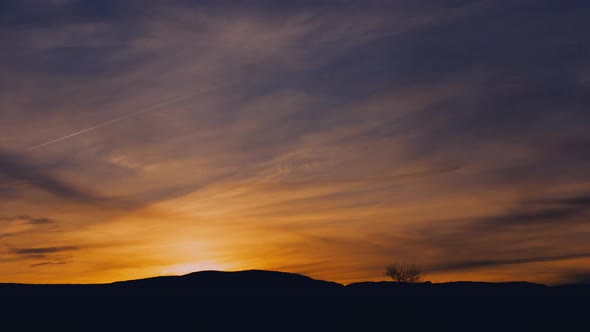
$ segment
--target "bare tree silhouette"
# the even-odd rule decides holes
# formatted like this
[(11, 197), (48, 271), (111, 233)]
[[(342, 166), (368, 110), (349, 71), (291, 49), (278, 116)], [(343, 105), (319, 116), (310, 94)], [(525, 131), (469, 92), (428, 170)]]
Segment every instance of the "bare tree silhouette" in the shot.
[(412, 264), (402, 264), (396, 263), (386, 267), (386, 271), (385, 275), (391, 277), (393, 281), (398, 282), (417, 283), (422, 281), (422, 276), (423, 272), (421, 268), (416, 265)]

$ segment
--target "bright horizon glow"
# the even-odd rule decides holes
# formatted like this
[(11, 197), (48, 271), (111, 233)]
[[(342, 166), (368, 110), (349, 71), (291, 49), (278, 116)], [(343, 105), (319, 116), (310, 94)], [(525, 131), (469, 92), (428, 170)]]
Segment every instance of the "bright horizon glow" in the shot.
[(230, 271), (229, 266), (224, 264), (220, 264), (213, 262), (203, 261), (203, 262), (183, 264), (177, 264), (169, 266), (163, 268), (159, 275), (183, 275), (201, 271)]

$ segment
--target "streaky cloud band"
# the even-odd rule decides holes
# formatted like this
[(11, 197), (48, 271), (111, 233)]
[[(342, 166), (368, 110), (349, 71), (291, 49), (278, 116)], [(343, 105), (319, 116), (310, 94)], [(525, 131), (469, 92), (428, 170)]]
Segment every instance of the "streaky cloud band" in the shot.
[(171, 105), (188, 100), (202, 94), (214, 91), (229, 85), (231, 84), (225, 84), (202, 89), (188, 95), (161, 102), (142, 110), (117, 118), (96, 125), (70, 134), (26, 149), (26, 151), (31, 151), (62, 141), (105, 127), (123, 121), (148, 113), (161, 109), (162, 107)]

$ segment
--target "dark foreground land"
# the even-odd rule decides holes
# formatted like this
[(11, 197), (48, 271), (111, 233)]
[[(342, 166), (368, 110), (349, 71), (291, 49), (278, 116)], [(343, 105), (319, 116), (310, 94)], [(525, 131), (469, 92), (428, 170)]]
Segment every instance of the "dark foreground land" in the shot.
[(0, 284), (0, 293), (2, 297), (11, 296), (334, 296), (339, 297), (360, 296), (383, 297), (416, 296), (470, 297), (477, 296), (542, 296), (590, 296), (590, 284), (553, 286), (524, 282), (512, 282), (496, 283), (478, 282), (422, 283), (412, 284), (389, 282), (364, 282), (345, 285), (333, 282), (313, 279), (302, 275), (280, 272), (256, 270), (234, 272), (202, 271), (180, 276), (167, 276), (117, 282), (105, 284), (24, 284), (4, 283)]

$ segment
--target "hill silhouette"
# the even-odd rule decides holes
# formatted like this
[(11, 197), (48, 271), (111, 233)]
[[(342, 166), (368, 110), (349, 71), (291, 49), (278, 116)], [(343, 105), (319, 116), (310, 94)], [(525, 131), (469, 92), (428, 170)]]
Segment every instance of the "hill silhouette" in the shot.
[(116, 282), (109, 285), (114, 290), (123, 290), (129, 292), (137, 292), (147, 289), (161, 293), (173, 294), (179, 291), (191, 293), (195, 295), (242, 295), (246, 295), (317, 294), (333, 293), (344, 286), (338, 283), (314, 279), (298, 274), (274, 271), (256, 270), (246, 270), (233, 272), (211, 271), (203, 271), (195, 272), (181, 276), (168, 276)]
[(214, 271), (201, 271), (179, 276), (162, 276), (100, 284), (34, 284), (0, 283), (0, 293), (4, 296), (446, 296), (590, 296), (590, 284), (578, 284), (554, 286), (525, 282), (458, 282), (436, 283), (427, 282), (419, 283), (402, 283), (386, 281), (378, 282), (361, 282), (344, 285), (334, 282), (315, 279), (303, 275), (276, 271), (254, 270), (232, 272)]

